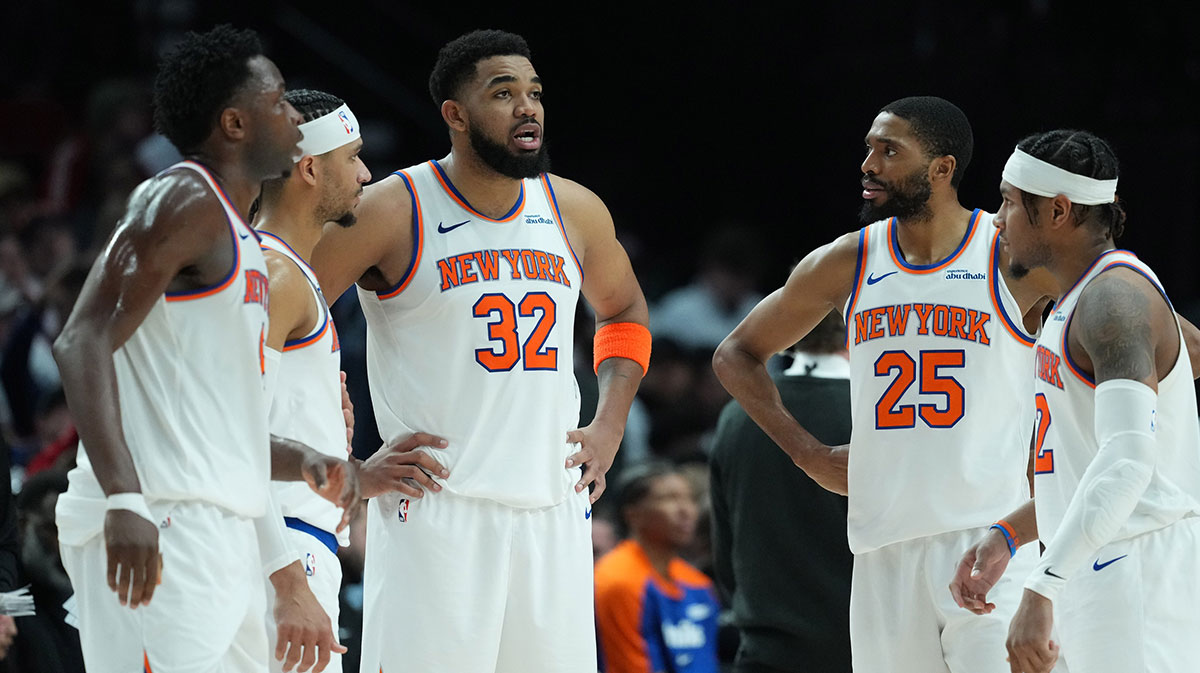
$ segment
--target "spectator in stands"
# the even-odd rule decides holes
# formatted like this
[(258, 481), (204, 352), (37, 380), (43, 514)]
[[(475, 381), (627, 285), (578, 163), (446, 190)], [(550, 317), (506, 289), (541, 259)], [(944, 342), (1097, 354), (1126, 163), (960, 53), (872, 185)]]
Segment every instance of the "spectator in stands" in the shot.
[(602, 669), (609, 673), (638, 673), (671, 671), (677, 673), (717, 673), (717, 620), (720, 608), (711, 580), (679, 557), (680, 551), (691, 543), (696, 533), (698, 514), (695, 494), (686, 478), (671, 464), (652, 462), (632, 467), (623, 474), (618, 491), (618, 506), (629, 537), (597, 562), (595, 573), (596, 618)]

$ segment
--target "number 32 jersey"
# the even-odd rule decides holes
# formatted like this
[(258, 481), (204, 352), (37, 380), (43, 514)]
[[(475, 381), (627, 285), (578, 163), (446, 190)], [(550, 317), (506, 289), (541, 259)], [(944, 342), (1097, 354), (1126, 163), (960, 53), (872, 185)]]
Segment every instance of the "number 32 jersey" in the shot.
[(1023, 332), (1020, 310), (1000, 275), (996, 231), (991, 225), (991, 215), (975, 209), (961, 243), (948, 258), (931, 265), (910, 265), (900, 252), (896, 219), (877, 222), (861, 229), (854, 287), (845, 311), (850, 358), (853, 425), (848, 471), (848, 535), (851, 551), (859, 554), (901, 541), (990, 524), (1028, 499), (1027, 463), (1034, 415), (1033, 386), (1034, 338)]
[(429, 451), (451, 471), (445, 487), (461, 495), (491, 499), (515, 507), (547, 507), (563, 501), (578, 477), (578, 471), (565, 469), (565, 458), (573, 452), (565, 436), (579, 423), (579, 393), (573, 370), (574, 319), (583, 273), (568, 241), (548, 175), (522, 181), (520, 195), (509, 213), (496, 220), (477, 212), (457, 190), (435, 160), (396, 173), (407, 185), (412, 200), (414, 253), (409, 269), (397, 285), (385, 292), (358, 291), (368, 328), (367, 355), (370, 390), (381, 436), (387, 441), (421, 430), (446, 438), (447, 448)]

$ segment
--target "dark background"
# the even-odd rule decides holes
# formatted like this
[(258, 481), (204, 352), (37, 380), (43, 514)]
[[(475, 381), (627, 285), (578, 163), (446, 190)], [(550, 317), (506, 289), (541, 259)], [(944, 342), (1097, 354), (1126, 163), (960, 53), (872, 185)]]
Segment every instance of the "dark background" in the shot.
[(30, 135), (52, 135), (82, 122), (83, 104), (95, 83), (114, 76), (152, 77), (155, 54), (185, 29), (204, 29), (221, 20), (259, 30), (291, 87), (310, 86), (336, 93), (352, 104), (365, 128), (365, 160), (377, 176), (448, 152), (448, 141), (425, 84), (439, 45), (472, 28), (499, 27), (525, 35), (546, 86), (547, 136), (556, 172), (588, 186), (608, 203), (650, 298), (688, 280), (702, 235), (719, 223), (736, 222), (769, 242), (758, 273), (764, 292), (781, 284), (788, 264), (841, 232), (856, 228), (862, 138), (880, 105), (916, 93), (941, 95), (962, 107), (975, 126), (976, 154), (961, 189), (963, 205), (995, 210), (1000, 169), (1015, 142), (1030, 132), (1064, 126), (1086, 128), (1111, 140), (1122, 162), (1120, 192), (1131, 216), (1123, 243), (1155, 267), (1175, 301), (1190, 314), (1197, 297), (1195, 198), (1200, 181), (1196, 119), (1200, 55), (1194, 35), (1200, 12), (1194, 4), (1141, 2), (1111, 12), (1094, 3), (1036, 1), (843, 3), (772, 9), (748, 2), (711, 4), (611, 4), (336, 2), (210, 2), (126, 0), (88, 4), (52, 0), (5, 5), (0, 37), (5, 57), (0, 65), (3, 103), (47, 97), (64, 105), (62, 120), (5, 118), (0, 150), (36, 170), (45, 157), (31, 152)]

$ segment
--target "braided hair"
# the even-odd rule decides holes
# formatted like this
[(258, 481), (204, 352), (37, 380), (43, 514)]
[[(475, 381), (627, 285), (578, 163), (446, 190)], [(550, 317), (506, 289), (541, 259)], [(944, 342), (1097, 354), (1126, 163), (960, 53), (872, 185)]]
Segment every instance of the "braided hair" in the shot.
[(283, 97), (302, 115), (304, 124), (329, 114), (343, 105), (344, 101), (336, 96), (322, 91), (310, 89), (287, 90)]
[[(1117, 179), (1119, 171), (1118, 161), (1114, 151), (1106, 141), (1087, 131), (1061, 129), (1031, 135), (1020, 141), (1016, 148), (1036, 158), (1073, 173), (1100, 180)], [(1072, 204), (1072, 211), (1077, 223), (1091, 224), (1107, 236), (1115, 240), (1123, 234), (1126, 213), (1120, 201), (1096, 205)], [(1031, 222), (1036, 221), (1036, 205), (1041, 197), (1023, 192), (1022, 201)]]

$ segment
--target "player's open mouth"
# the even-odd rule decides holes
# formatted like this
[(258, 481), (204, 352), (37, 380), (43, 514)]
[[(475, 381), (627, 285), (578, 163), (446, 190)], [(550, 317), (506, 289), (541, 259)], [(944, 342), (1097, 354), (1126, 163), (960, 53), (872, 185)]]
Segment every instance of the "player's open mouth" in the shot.
[(876, 182), (867, 180), (862, 181), (863, 188), (862, 197), (865, 199), (873, 199), (882, 194), (886, 194), (886, 190), (883, 186)]
[(512, 136), (518, 148), (524, 150), (536, 150), (540, 148), (541, 144), (541, 131), (540, 124), (531, 122), (519, 125)]

